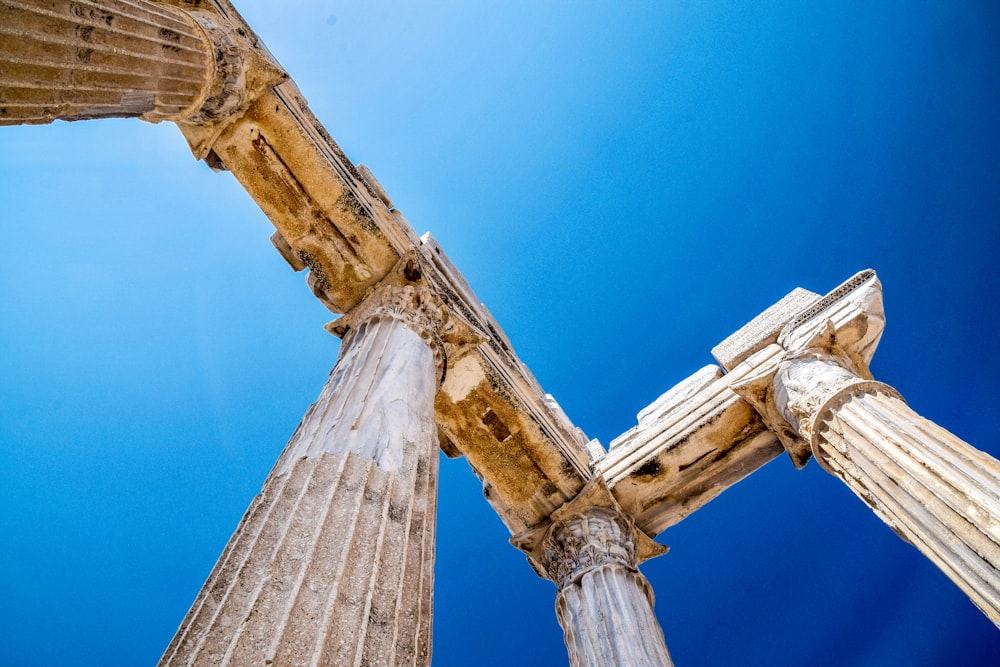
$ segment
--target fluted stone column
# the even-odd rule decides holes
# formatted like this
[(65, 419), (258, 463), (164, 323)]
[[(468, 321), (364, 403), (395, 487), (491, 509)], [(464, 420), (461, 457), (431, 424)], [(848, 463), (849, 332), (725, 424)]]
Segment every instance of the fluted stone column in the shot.
[(1000, 462), (911, 410), (894, 389), (882, 383), (864, 379), (849, 357), (814, 348), (781, 363), (773, 380), (774, 405), (799, 435), (810, 442), (815, 457), (825, 469), (844, 481), (886, 523), (940, 567), (996, 625), (1000, 625)]
[(190, 11), (147, 0), (0, 0), (0, 125), (49, 123), (56, 119), (71, 120), (114, 117), (139, 117), (151, 121), (172, 120), (209, 121), (226, 115), (241, 102), (245, 63), (234, 32), (209, 11)]
[(320, 397), (308, 411), (236, 531), (160, 662), (164, 665), (429, 665), (430, 649), (438, 445), (433, 406), (442, 352), (435, 332), (444, 314), (427, 291), (411, 286), (382, 288), (349, 315), (350, 323), (338, 361)]
[(660, 627), (653, 611), (653, 593), (646, 579), (637, 569), (637, 530), (631, 520), (614, 510), (603, 507), (591, 507), (582, 512), (554, 522), (542, 542), (538, 552), (540, 561), (548, 576), (558, 587), (556, 610), (573, 667), (660, 667), (672, 665)]

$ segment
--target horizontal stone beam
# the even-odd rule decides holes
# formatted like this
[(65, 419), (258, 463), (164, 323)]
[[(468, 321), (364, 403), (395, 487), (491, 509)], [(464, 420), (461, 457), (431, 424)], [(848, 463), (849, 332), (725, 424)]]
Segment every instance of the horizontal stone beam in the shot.
[(885, 323), (881, 306), (881, 288), (873, 271), (862, 271), (823, 297), (798, 288), (718, 345), (713, 352), (725, 370), (709, 365), (671, 389), (638, 415), (638, 424), (611, 442), (608, 453), (595, 463), (619, 504), (635, 518), (638, 526), (652, 536), (674, 525), (785, 450), (799, 468), (808, 460), (808, 448), (793, 434), (769, 430), (755, 403), (736, 392), (750, 378), (778, 365), (786, 348), (800, 338), (815, 336), (815, 330), (829, 322), (841, 343), (866, 364), (871, 359)]
[(755, 410), (731, 390), (730, 382), (751, 372), (758, 360), (741, 364), (732, 374), (724, 375), (717, 366), (707, 366), (669, 391), (659, 409), (639, 420), (639, 424), (612, 441), (608, 454), (597, 462), (597, 468), (620, 505), (635, 518), (637, 525), (648, 534), (655, 535), (680, 521), (713, 499), (726, 489), (779, 455), (783, 450), (779, 441), (768, 430)]
[(556, 509), (575, 496), (593, 475), (585, 449), (586, 435), (572, 424), (552, 397), (546, 394), (525, 364), (518, 358), (505, 334), (490, 312), (479, 302), (463, 277), (434, 239), (427, 233), (421, 245), (428, 280), (448, 306), (482, 334), (483, 340), (475, 352), (449, 366), (436, 400), (436, 416), (445, 448), (464, 456), (484, 483), (484, 494), (511, 532), (516, 533), (537, 525)]

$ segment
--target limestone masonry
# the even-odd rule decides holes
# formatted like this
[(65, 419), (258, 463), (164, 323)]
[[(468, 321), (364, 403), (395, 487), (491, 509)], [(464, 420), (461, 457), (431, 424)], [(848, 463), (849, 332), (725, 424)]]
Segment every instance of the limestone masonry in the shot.
[(344, 339), (336, 366), (251, 505), (162, 658), (161, 665), (430, 665), (438, 449), (465, 458), (483, 482), (484, 494), (536, 571), (557, 584), (557, 611), (572, 665), (671, 665), (653, 609), (653, 592), (637, 566), (666, 551), (652, 539), (784, 451), (799, 468), (811, 458), (846, 485), (896, 532), (942, 569), (994, 623), (1000, 625), (1000, 463), (912, 411), (894, 389), (873, 379), (867, 369), (884, 327), (880, 284), (873, 271), (862, 271), (824, 296), (798, 288), (712, 350), (720, 365), (700, 369), (639, 413), (636, 425), (604, 447), (576, 428), (516, 355), (503, 331), (432, 237), (418, 237), (368, 168), (351, 163), (312, 113), (292, 80), (227, 0), (4, 0), (0, 13), (0, 125), (121, 117), (177, 122), (195, 155), (216, 170), (230, 170), (274, 224), (273, 245), (295, 271), (305, 271), (312, 292), (337, 318), (326, 329)]

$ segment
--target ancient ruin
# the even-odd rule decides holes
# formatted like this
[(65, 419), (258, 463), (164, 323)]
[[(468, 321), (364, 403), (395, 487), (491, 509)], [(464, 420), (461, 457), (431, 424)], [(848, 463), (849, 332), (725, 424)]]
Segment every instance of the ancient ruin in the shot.
[(464, 457), (484, 483), (484, 494), (536, 571), (556, 584), (556, 607), (572, 665), (670, 665), (668, 650), (653, 612), (653, 593), (638, 565), (666, 550), (653, 539), (783, 452), (800, 468), (812, 457), (949, 576), (997, 626), (1000, 621), (1000, 462), (912, 411), (896, 390), (872, 378), (868, 366), (884, 328), (880, 283), (873, 271), (861, 271), (824, 296), (798, 288), (712, 350), (719, 365), (701, 369), (640, 412), (637, 424), (605, 447), (581, 433), (520, 361), (500, 327), (432, 236), (418, 236), (369, 170), (350, 161), (311, 112), (296, 85), (227, 0), (27, 0), (0, 3), (0, 16), (15, 34), (5, 35), (0, 66), (0, 125), (121, 117), (177, 123), (196, 157), (233, 175), (272, 221), (274, 247), (295, 271), (305, 271), (314, 296), (337, 316), (326, 328), (343, 340), (339, 360), (317, 401), (307, 412), (163, 655), (161, 664), (426, 665), (430, 663), (438, 447), (451, 457)]

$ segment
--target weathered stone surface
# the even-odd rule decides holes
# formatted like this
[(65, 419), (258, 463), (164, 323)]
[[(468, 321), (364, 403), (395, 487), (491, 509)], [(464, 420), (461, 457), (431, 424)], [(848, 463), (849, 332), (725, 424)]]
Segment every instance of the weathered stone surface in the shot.
[(711, 354), (726, 371), (732, 371), (734, 367), (754, 353), (775, 342), (785, 325), (819, 300), (820, 295), (802, 288), (796, 288), (713, 348)]
[(436, 323), (430, 297), (413, 316), (392, 310), (391, 303), (420, 301), (413, 287), (390, 286), (347, 334), (339, 360), (321, 396), (308, 411), (258, 496), (248, 511), (161, 661), (163, 665), (225, 664), (230, 665), (399, 664), (428, 665), (430, 646), (437, 466), (436, 427), (432, 419), (437, 372), (434, 351), (420, 335)]
[(655, 535), (677, 523), (764, 464), (781, 454), (783, 448), (752, 407), (733, 392), (730, 386), (754, 370), (761, 360), (752, 358), (738, 365), (733, 372), (725, 375), (715, 366), (707, 366), (671, 390), (639, 415), (639, 424), (612, 441), (608, 454), (596, 466), (619, 503), (646, 534)]
[(1000, 621), (1000, 462), (916, 414), (890, 386), (873, 380), (867, 366), (884, 326), (880, 287), (873, 271), (861, 272), (792, 320), (769, 349), (771, 358), (750, 377), (735, 387), (758, 411), (771, 430), (776, 433), (799, 466), (814, 456), (826, 470), (843, 480), (886, 523), (945, 572), (997, 626)]
[(182, 8), (148, 0), (106, 0), (99, 2), (17, 0), (0, 4), (0, 125), (116, 117), (138, 117), (151, 122), (170, 120), (193, 126), (214, 126), (218, 121), (228, 119), (264, 86), (272, 85), (287, 76), (254, 46), (256, 38), (241, 21), (234, 22), (216, 4)]
[(638, 532), (631, 519), (613, 509), (602, 507), (591, 507), (554, 520), (536, 552), (547, 574), (559, 588), (556, 605), (557, 616), (563, 629), (571, 666), (576, 667), (601, 667), (615, 665), (658, 667), (672, 665), (660, 628), (653, 611), (653, 593), (647, 581), (638, 571)]
[(203, 29), (187, 13), (144, 0), (112, 0), (96, 5), (65, 0), (50, 2), (25, 1), (0, 3), (0, 124), (48, 123), (57, 119), (72, 120), (107, 117), (140, 117), (152, 121), (180, 119), (194, 114), (209, 98), (214, 71), (211, 44)]
[(823, 411), (816, 444), (816, 458), (828, 470), (844, 481), (861, 500), (902, 537), (915, 546), (960, 587), (994, 624), (1000, 626), (1000, 462), (933, 423), (921, 417), (891, 392), (857, 387), (842, 398), (843, 404)]
[(437, 423), (455, 451), (461, 453), (484, 483), (484, 494), (512, 534), (540, 524), (556, 509), (577, 495), (592, 476), (589, 457), (585, 450), (586, 436), (570, 422), (556, 402), (545, 393), (530, 371), (518, 358), (502, 329), (485, 307), (479, 303), (468, 284), (433, 238), (425, 234), (420, 250), (426, 279), (450, 310), (466, 322), (484, 338), (475, 350), (449, 365), (435, 402)]

